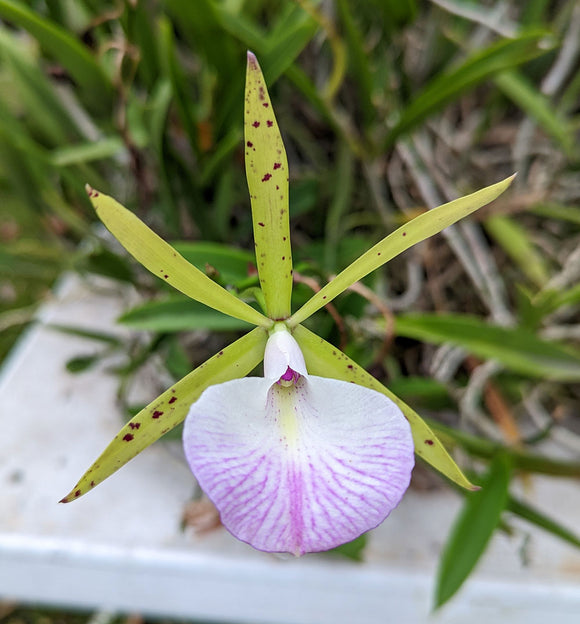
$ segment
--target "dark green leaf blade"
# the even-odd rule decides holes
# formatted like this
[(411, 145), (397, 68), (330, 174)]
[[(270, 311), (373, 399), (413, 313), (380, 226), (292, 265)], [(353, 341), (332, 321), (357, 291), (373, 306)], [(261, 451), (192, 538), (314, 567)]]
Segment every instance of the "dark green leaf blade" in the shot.
[(133, 308), (121, 316), (118, 321), (134, 329), (150, 331), (167, 332), (190, 331), (197, 329), (204, 329), (214, 331), (224, 331), (247, 330), (251, 329), (252, 325), (241, 320), (224, 315), (211, 308), (193, 300), (174, 297), (164, 300), (148, 302)]
[(39, 44), (63, 65), (78, 84), (85, 97), (87, 104), (100, 112), (106, 111), (111, 102), (112, 94), (112, 83), (97, 60), (85, 46), (72, 35), (59, 25), (52, 22), (21, 3), (10, 0), (0, 0), (0, 16), (27, 30), (30, 34), (38, 40)]
[(546, 37), (546, 31), (535, 31), (522, 34), (514, 39), (500, 41), (472, 54), (463, 63), (440, 74), (429, 83), (413, 100), (403, 113), (386, 138), (384, 149), (389, 148), (402, 135), (411, 131), (432, 114), (436, 113), (444, 106), (480, 83), (502, 71), (516, 67), (548, 51), (547, 47), (542, 45)]
[(409, 314), (396, 318), (396, 334), (402, 336), (439, 344), (447, 342), (462, 347), (477, 356), (497, 360), (510, 369), (521, 374), (559, 381), (580, 381), (580, 352), (540, 338), (530, 331), (520, 328), (506, 328), (492, 325), (481, 319), (467, 315)]
[(481, 556), (499, 521), (508, 499), (508, 491), (511, 469), (511, 463), (507, 455), (499, 454), (493, 460), (489, 470), (481, 484), (481, 490), (466, 496), (466, 501), (452, 530), (441, 556), (437, 579), (435, 597), (435, 608), (440, 607), (456, 593), (473, 569)]

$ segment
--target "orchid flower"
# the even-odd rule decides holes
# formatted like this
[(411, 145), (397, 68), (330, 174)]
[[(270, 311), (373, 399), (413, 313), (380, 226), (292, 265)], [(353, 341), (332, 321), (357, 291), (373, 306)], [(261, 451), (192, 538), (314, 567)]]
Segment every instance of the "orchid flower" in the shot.
[[(416, 454), (462, 487), (475, 490), (426, 423), (408, 406), (341, 351), (305, 328), (301, 323), (357, 281), (418, 242), (438, 232), (498, 197), (510, 185), (512, 177), (422, 214), (387, 236), (335, 277), (297, 311), (291, 314), (292, 270), (288, 208), (288, 165), (285, 150), (260, 68), (254, 54), (248, 53), (245, 101), (245, 140), (246, 170), (251, 201), (257, 266), (264, 304), (264, 314), (227, 291), (187, 261), (116, 200), (88, 187), (88, 193), (99, 217), (130, 254), (154, 274), (193, 299), (257, 327), (212, 357), (162, 394), (126, 424), (62, 502), (70, 502), (89, 491), (166, 432), (185, 420), (183, 436), (185, 455), (198, 482), (219, 510), (223, 524), (233, 535), (261, 550), (296, 554), (326, 550), (353, 539), (381, 523), (398, 504), (408, 486)], [(264, 360), (264, 377), (245, 377)]]

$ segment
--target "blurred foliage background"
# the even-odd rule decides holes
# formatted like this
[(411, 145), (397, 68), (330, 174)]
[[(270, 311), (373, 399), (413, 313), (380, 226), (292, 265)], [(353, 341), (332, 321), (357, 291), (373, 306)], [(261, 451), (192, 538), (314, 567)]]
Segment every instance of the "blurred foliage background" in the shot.
[[(100, 355), (80, 356), (68, 364), (71, 371), (81, 372), (112, 353), (126, 353), (126, 365), (118, 369), (121, 399), (129, 378), (153, 357), (164, 362), (169, 377), (180, 377), (230, 339), (242, 324), (178, 296), (133, 264), (97, 224), (83, 187), (86, 183), (116, 197), (212, 277), (246, 298), (258, 284), (253, 264), (250, 210), (243, 163), (243, 91), (246, 49), (254, 50), (264, 70), (289, 156), (293, 245), (296, 265), (295, 308), (332, 275), (404, 221), (425, 210), (519, 172), (510, 193), (476, 215), (404, 254), (308, 321), (318, 333), (336, 343), (432, 421), (446, 443), (462, 451), (463, 464), (489, 487), (468, 498), (441, 561), (436, 601), (443, 604), (467, 577), (495, 529), (509, 530), (510, 513), (540, 525), (578, 547), (580, 540), (569, 531), (510, 495), (511, 478), (527, 471), (572, 477), (580, 476), (580, 315), (580, 144), (580, 3), (575, 0), (550, 1), (374, 0), (365, 1), (183, 0), (0, 0), (0, 357), (4, 357), (60, 275), (73, 271), (88, 278), (96, 273), (137, 287), (145, 301), (119, 320), (148, 334), (133, 341), (68, 327), (103, 346)], [(419, 469), (415, 487), (437, 487), (432, 475)], [(466, 531), (477, 539), (460, 540)]]

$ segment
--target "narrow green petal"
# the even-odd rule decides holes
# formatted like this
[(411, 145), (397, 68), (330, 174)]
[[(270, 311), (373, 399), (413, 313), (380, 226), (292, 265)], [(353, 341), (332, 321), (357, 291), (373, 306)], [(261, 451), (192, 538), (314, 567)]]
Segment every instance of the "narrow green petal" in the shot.
[(508, 188), (516, 175), (513, 175), (500, 182), (458, 199), (442, 205), (422, 214), (389, 235), (361, 256), (319, 291), (290, 318), (288, 323), (291, 327), (301, 323), (353, 284), (412, 246), (439, 232), (494, 200)]
[(262, 327), (267, 327), (272, 324), (265, 316), (239, 299), (215, 282), (186, 260), (171, 246), (151, 230), (136, 216), (112, 198), (87, 186), (87, 191), (99, 218), (129, 253), (152, 273), (189, 297), (228, 315)]
[(434, 433), (418, 414), (361, 367), (338, 349), (302, 326), (297, 326), (293, 334), (303, 353), (309, 374), (334, 378), (355, 383), (383, 393), (396, 404), (408, 420), (411, 427), (416, 454), (448, 478), (462, 487), (467, 489), (474, 490), (478, 489), (465, 476)]
[(257, 266), (268, 314), (273, 320), (287, 319), (290, 314), (292, 283), (292, 264), (289, 225), (288, 164), (285, 150), (262, 73), (255, 56), (248, 52), (245, 94), (245, 151), (246, 173), (251, 201)]
[(185, 419), (191, 405), (207, 387), (247, 375), (263, 358), (268, 333), (260, 328), (256, 328), (249, 333), (215, 355), (167, 390), (141, 411), (123, 427), (109, 445), (70, 492), (60, 502), (70, 502), (86, 493), (119, 469), (139, 453)]

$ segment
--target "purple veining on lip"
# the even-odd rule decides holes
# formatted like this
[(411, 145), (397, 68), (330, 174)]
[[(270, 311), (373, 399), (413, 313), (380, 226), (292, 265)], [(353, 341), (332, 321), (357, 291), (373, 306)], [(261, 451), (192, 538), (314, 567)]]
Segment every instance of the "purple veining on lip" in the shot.
[[(352, 539), (381, 523), (397, 504), (408, 486), (414, 461), (412, 437), (407, 421), (392, 401), (380, 393), (346, 382), (301, 374), (294, 384), (283, 385), (266, 378), (238, 379), (208, 388), (191, 409), (184, 426), (184, 447), (188, 461), (201, 486), (218, 508), (224, 526), (238, 538), (261, 550), (299, 554), (330, 549)], [(290, 366), (282, 378), (296, 373)]]

